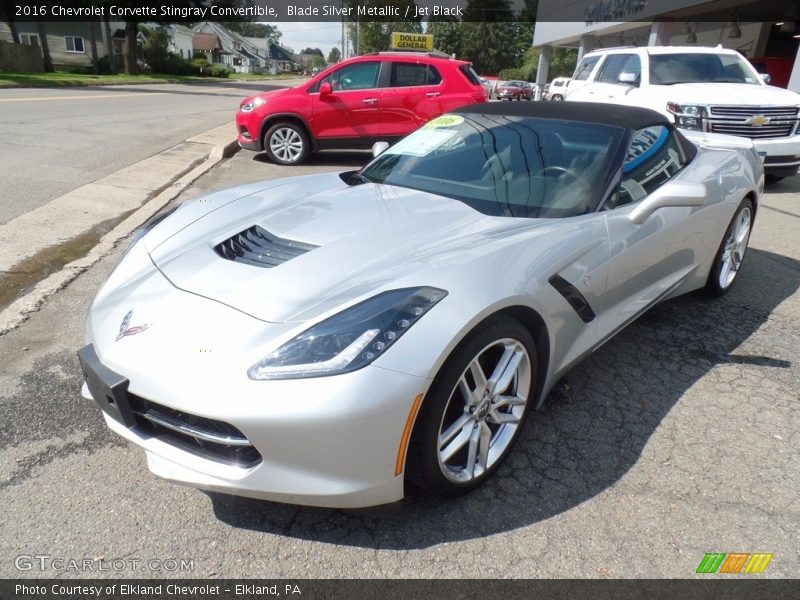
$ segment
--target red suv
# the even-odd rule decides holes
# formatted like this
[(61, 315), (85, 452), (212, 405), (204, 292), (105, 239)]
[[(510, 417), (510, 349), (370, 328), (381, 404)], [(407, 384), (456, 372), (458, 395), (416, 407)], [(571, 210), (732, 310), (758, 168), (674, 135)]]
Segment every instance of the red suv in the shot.
[(243, 99), (236, 115), (238, 142), (245, 149), (265, 152), (277, 164), (300, 164), (312, 151), (337, 148), (369, 148), (377, 140), (393, 142), (435, 117), (464, 105), (487, 101), (486, 93), (470, 63), (431, 53), (384, 52), (355, 57), (341, 62), (296, 87), (269, 92)]

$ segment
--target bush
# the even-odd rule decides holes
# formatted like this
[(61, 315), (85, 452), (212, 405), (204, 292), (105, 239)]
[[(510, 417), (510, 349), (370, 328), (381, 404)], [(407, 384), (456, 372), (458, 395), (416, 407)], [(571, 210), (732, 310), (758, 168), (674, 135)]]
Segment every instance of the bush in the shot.
[(208, 76), (216, 78), (227, 78), (231, 75), (231, 71), (225, 67), (213, 66), (208, 70)]

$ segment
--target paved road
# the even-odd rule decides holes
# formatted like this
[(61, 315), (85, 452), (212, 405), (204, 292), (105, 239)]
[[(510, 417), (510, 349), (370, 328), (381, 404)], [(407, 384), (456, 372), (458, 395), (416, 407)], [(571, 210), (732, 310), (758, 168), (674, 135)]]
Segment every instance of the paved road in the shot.
[(0, 89), (0, 180), (3, 184), (0, 194), (0, 225), (65, 193), (175, 145), (196, 134), (231, 121), (241, 98), (259, 91), (286, 86), (285, 81), (274, 84), (225, 82), (205, 85), (163, 85), (117, 86), (59, 89)]
[[(800, 567), (800, 468), (797, 460), (800, 444), (800, 179), (774, 186), (762, 202), (745, 267), (735, 289), (720, 301), (688, 296), (660, 305), (571, 372), (528, 423), (516, 449), (495, 480), (469, 496), (449, 501), (414, 496), (388, 508), (354, 511), (308, 509), (211, 494), (163, 482), (147, 473), (143, 452), (107, 431), (96, 408), (78, 397), (81, 380), (74, 352), (82, 343), (82, 315), (93, 293), (115, 263), (117, 252), (86, 272), (16, 331), (0, 338), (0, 541), (0, 577), (60, 575), (59, 570), (16, 570), (15, 558), (38, 554), (108, 565), (118, 558), (123, 569), (104, 576), (296, 577), (692, 577), (705, 552), (774, 552), (774, 557), (762, 577), (795, 577)], [(185, 195), (243, 182), (316, 170), (343, 170), (363, 162), (364, 154), (328, 154), (299, 169), (279, 168), (242, 152), (195, 183)], [(193, 571), (148, 570), (146, 560), (192, 559)], [(67, 578), (91, 573), (66, 571)]]

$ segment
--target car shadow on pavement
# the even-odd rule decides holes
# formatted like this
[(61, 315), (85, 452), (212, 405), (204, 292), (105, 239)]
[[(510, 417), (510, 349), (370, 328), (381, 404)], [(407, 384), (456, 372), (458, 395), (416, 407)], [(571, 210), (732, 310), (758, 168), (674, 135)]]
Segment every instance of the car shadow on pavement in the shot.
[[(372, 158), (372, 153), (368, 150), (328, 150), (312, 153), (303, 163), (302, 167), (348, 167), (359, 168), (364, 167)], [(294, 170), (298, 167), (280, 165), (274, 164), (266, 154), (262, 152), (253, 155), (253, 161), (263, 163), (279, 169), (286, 169), (286, 174), (281, 176), (289, 176), (298, 175)]]
[[(315, 541), (377, 549), (412, 549), (506, 532), (562, 514), (612, 487), (639, 461), (654, 460), (641, 456), (646, 444), (672, 408), (698, 380), (720, 365), (737, 362), (744, 369), (762, 369), (766, 378), (772, 369), (790, 368), (791, 362), (768, 356), (753, 356), (739, 347), (766, 323), (775, 307), (800, 289), (800, 262), (791, 258), (751, 248), (736, 288), (722, 299), (709, 299), (694, 293), (659, 305), (571, 371), (550, 394), (541, 411), (532, 414), (514, 450), (492, 480), (472, 493), (458, 499), (440, 499), (415, 493), (395, 505), (361, 510), (340, 510), (299, 507), (209, 493), (217, 518), (233, 527)], [(762, 348), (758, 342), (747, 346), (768, 355), (773, 347)], [(680, 447), (673, 449), (672, 461), (680, 461)]]

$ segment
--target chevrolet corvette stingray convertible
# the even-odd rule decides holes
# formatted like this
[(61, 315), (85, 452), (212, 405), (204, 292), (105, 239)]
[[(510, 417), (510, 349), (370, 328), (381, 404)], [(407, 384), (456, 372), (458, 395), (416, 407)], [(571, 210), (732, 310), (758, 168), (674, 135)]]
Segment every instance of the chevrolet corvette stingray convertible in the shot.
[(86, 381), (82, 394), (97, 403), (109, 428), (145, 449), (150, 471), (169, 480), (224, 493), (316, 506), (359, 507), (401, 500), (409, 483), (431, 494), (454, 497), (488, 480), (511, 450), (525, 422), (567, 370), (656, 303), (697, 289), (716, 297), (731, 289), (742, 265), (763, 184), (763, 167), (749, 140), (702, 133), (690, 140), (663, 116), (647, 109), (576, 103), (495, 103), (470, 106), (434, 119), (390, 148), (376, 143), (375, 157), (361, 170), (260, 182), (200, 196), (154, 218), (138, 231), (117, 266), (91, 302), (86, 324), (87, 345), (78, 352)]

